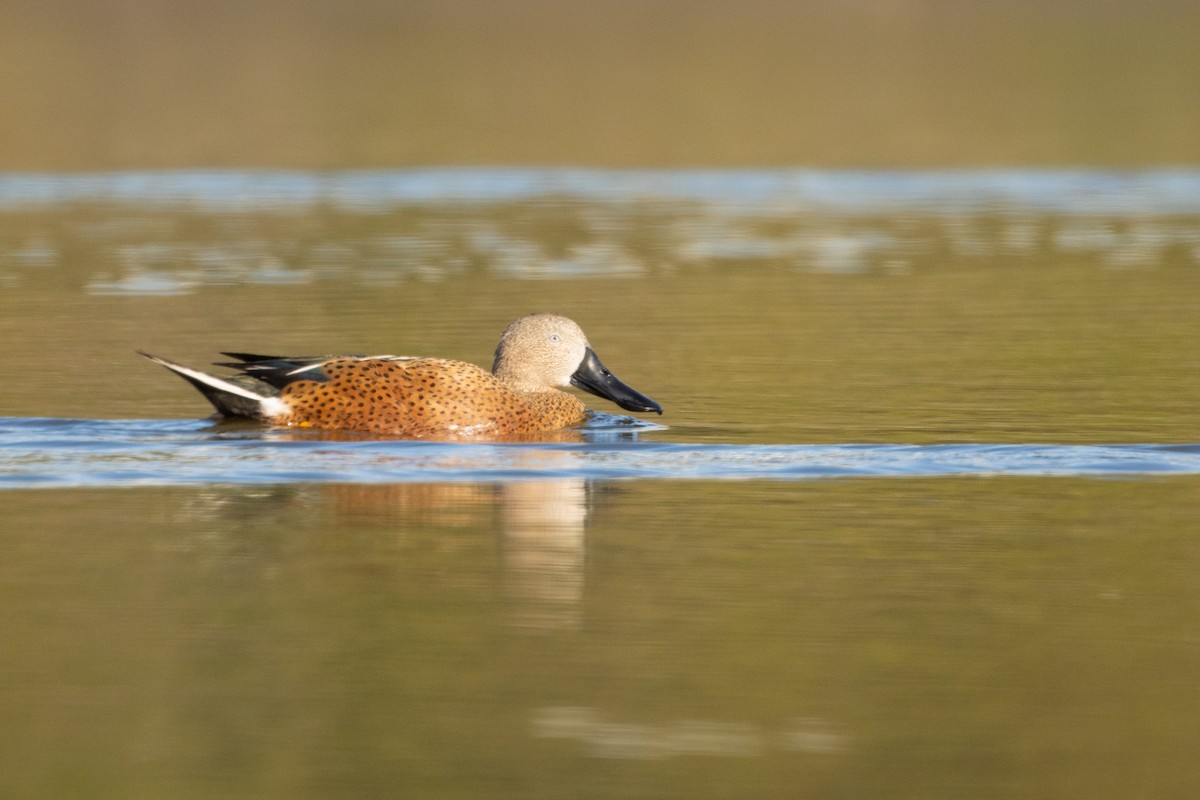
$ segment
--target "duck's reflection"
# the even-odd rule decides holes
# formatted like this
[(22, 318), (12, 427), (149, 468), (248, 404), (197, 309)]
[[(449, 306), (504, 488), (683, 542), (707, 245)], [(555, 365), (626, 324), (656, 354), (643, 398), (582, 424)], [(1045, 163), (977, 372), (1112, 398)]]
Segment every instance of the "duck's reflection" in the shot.
[(401, 539), (408, 538), (412, 531), (429, 528), (444, 529), (458, 529), (484, 527), (489, 524), (491, 509), (497, 503), (498, 488), (486, 484), (456, 483), (403, 483), (399, 484), (329, 484), (320, 487), (318, 494), (325, 524), (335, 530), (343, 524), (393, 529)]
[[(525, 630), (559, 630), (579, 625), (583, 595), (587, 527), (590, 509), (588, 483), (577, 477), (551, 477), (498, 483), (317, 484), (304, 487), (202, 492), (178, 510), (189, 523), (213, 522), (203, 539), (189, 539), (191, 546), (218, 560), (234, 559), (246, 566), (245, 557), (252, 552), (267, 561), (262, 568), (277, 569), (280, 552), (307, 557), (325, 560), (334, 547), (340, 560), (351, 547), (377, 569), (400, 572), (433, 568), (439, 581), (451, 579), (477, 585), (497, 585), (507, 604), (510, 623)], [(261, 524), (279, 528), (282, 538), (293, 543), (282, 550), (266, 546), (267, 538), (248, 535), (248, 525), (256, 530)], [(538, 472), (555, 472), (547, 457), (573, 457), (574, 453), (533, 452)], [(490, 534), (496, 536), (497, 548), (479, 547)], [(315, 537), (297, 536), (305, 530), (321, 533)]]
[[(403, 537), (414, 529), (487, 529), (493, 526), (499, 536), (501, 581), (506, 596), (512, 604), (511, 620), (514, 625), (528, 630), (551, 630), (578, 625), (583, 594), (587, 520), (589, 512), (588, 487), (582, 478), (550, 478), (489, 485), (463, 484), (330, 485), (322, 487), (323, 505), (340, 523), (387, 525)], [(439, 549), (446, 545), (444, 539), (436, 544)]]
[(584, 588), (585, 534), (588, 511), (587, 488), (582, 479), (567, 478), (505, 484), (501, 489), (501, 531), (503, 546), (503, 572), (506, 591), (514, 602), (513, 624), (533, 630), (573, 627), (579, 623)]

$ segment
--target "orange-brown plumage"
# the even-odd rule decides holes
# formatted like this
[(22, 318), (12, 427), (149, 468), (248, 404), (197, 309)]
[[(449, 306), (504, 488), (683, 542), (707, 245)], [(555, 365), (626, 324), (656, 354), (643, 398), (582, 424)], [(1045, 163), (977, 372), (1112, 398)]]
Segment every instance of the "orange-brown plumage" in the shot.
[(476, 365), (460, 361), (426, 358), (397, 360), (340, 358), (323, 363), (322, 370), (328, 377), (328, 381), (300, 380), (283, 387), (279, 396), (288, 406), (288, 411), (267, 420), (277, 425), (324, 428), (421, 437), (438, 435), (523, 434), (569, 427), (585, 420), (585, 405), (574, 396), (555, 390), (540, 392), (517, 392)]
[(573, 384), (634, 411), (662, 411), (658, 404), (621, 383), (599, 362), (579, 327), (569, 319), (554, 314), (538, 314), (518, 319), (503, 333), (491, 373), (466, 362), (433, 358), (336, 356), (325, 358), (299, 358), (230, 354), (240, 361), (228, 364), (242, 373), (234, 379), (221, 379), (144, 353), (188, 380), (210, 399), (221, 415), (257, 418), (274, 425), (352, 431), (411, 437), (520, 436), (575, 426), (586, 420), (584, 403), (557, 387)]

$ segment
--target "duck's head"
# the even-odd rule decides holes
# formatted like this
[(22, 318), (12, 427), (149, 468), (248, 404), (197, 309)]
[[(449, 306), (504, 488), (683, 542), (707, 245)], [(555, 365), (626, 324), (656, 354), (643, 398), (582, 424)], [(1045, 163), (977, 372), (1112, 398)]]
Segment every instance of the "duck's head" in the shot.
[(572, 385), (613, 402), (627, 411), (662, 413), (661, 405), (623, 383), (605, 367), (592, 349), (583, 331), (573, 320), (557, 314), (541, 313), (523, 317), (510, 324), (503, 333), (496, 351), (492, 372), (507, 384), (520, 391), (535, 392)]

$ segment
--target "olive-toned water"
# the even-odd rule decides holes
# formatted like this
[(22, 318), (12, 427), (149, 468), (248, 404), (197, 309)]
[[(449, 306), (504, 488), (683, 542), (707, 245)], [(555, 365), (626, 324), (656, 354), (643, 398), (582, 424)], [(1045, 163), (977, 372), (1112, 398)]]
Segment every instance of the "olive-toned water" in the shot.
[(996, 478), (785, 483), (672, 483), (349, 486), (5, 493), (0, 615), (3, 622), (0, 764), (6, 794), (15, 797), (298, 797), (429, 796), (498, 797), (1186, 797), (1196, 788), (1198, 654), (1196, 636), (1199, 490), (1195, 478), (1144, 481)]
[[(1189, 0), (682, 2), (274, 0), (14, 0), (0, 21), (0, 798), (725, 797), (1194, 798), (1200, 791), (1197, 504), (1200, 499), (1200, 205), (1197, 4)], [(578, 319), (607, 366), (667, 409), (649, 422), (604, 415), (550, 443), (461, 445), (328, 438), (205, 423), (205, 401), (134, 348), (203, 366), (221, 350), (430, 354), (489, 364), (498, 333), (515, 315), (552, 308)], [(496, 169), (504, 165), (576, 165), (592, 169)]]
[[(1200, 391), (1200, 193), (1195, 173), (595, 173), (471, 172), (337, 175), (12, 176), (0, 182), (0, 417), (0, 630), (0, 795), (19, 797), (1187, 797), (1200, 788), (1200, 644), (1197, 640), (1200, 486), (1194, 459)], [(254, 428), (212, 429), (194, 422), (209, 410), (192, 388), (133, 353), (138, 347), (201, 366), (223, 349), (446, 355), (488, 365), (500, 329), (518, 314), (550, 308), (577, 318), (610, 369), (664, 405), (663, 428), (630, 426), (610, 453), (595, 429), (555, 448), (494, 451), (434, 444), (439, 479), (424, 480), (405, 443), (292, 442)], [(971, 476), (909, 477), (872, 444), (968, 448)], [(807, 480), (800, 469), (758, 479), (769, 460), (814, 458), (807, 445), (864, 445), (856, 478)], [(1092, 463), (1097, 445), (1176, 445), (1184, 475), (1155, 475), (1140, 461)], [(38, 459), (63, 488), (19, 489)], [(615, 481), (603, 469), (611, 455), (631, 474), (651, 476)], [(1009, 445), (1042, 444), (1014, 468)], [(263, 454), (271, 457), (267, 480), (248, 476)]]

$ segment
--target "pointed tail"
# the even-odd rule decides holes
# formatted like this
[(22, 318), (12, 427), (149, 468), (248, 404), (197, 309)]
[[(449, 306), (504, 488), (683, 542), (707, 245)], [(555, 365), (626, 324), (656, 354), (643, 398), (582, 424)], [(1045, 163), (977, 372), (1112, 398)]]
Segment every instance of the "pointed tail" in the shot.
[[(264, 419), (283, 410), (282, 403), (273, 395), (264, 391), (258, 391), (208, 374), (139, 350), (139, 354), (167, 368), (187, 381), (203, 394), (213, 405), (217, 412), (225, 416), (255, 419)], [(254, 380), (266, 390), (266, 386)]]

